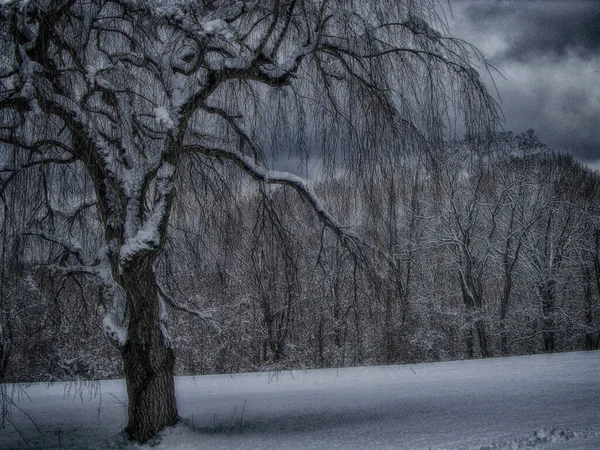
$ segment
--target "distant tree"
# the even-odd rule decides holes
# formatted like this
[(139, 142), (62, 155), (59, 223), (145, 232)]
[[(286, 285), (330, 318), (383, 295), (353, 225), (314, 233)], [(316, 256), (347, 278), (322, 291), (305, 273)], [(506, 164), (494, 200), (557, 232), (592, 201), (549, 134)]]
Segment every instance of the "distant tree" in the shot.
[(479, 157), (463, 144), (459, 144), (457, 148), (451, 149), (452, 155), (446, 164), (442, 185), (446, 194), (440, 206), (440, 234), (431, 241), (447, 248), (452, 262), (452, 270), (457, 280), (464, 306), (465, 318), (465, 341), (468, 357), (474, 357), (474, 340), (476, 334), (480, 353), (483, 358), (489, 356), (488, 334), (485, 321), (485, 313), (489, 300), (485, 288), (485, 280), (488, 275), (491, 258), (491, 253), (488, 224), (488, 207), (487, 199), (490, 188), (489, 184), (491, 179), (488, 166), (482, 165)]
[(92, 277), (101, 283), (103, 300), (109, 307), (102, 325), (122, 355), (128, 394), (128, 437), (144, 443), (163, 427), (176, 423), (177, 415), (173, 378), (174, 357), (166, 327), (166, 302), (177, 309), (188, 310), (161, 286), (154, 265), (164, 250), (178, 182), (187, 167), (195, 166), (201, 183), (210, 183), (211, 174), (222, 174), (219, 164), (225, 161), (259, 182), (293, 189), (347, 246), (358, 242), (325, 209), (308, 184), (296, 176), (268, 169), (269, 156), (296, 152), (304, 158), (311, 148), (320, 153), (328, 174), (338, 160), (367, 172), (372, 164), (394, 161), (395, 155), (411, 147), (434, 150), (443, 139), (443, 123), (449, 99), (453, 99), (471, 137), (490, 130), (497, 119), (496, 107), (470, 61), (480, 55), (465, 42), (449, 37), (436, 1), (252, 0), (181, 1), (95, 0), (18, 1), (4, 0), (0, 9), (0, 46), (2, 62), (0, 77), (0, 140), (2, 147), (1, 191), (24, 171), (36, 171), (45, 182), (44, 211), (25, 225), (30, 245), (38, 238), (60, 248), (65, 256), (49, 267), (57, 274)]
[(561, 331), (560, 322), (565, 316), (560, 300), (561, 285), (564, 287), (567, 267), (574, 258), (574, 252), (581, 237), (578, 232), (580, 224), (584, 217), (576, 200), (577, 194), (577, 182), (570, 177), (575, 170), (573, 159), (568, 155), (551, 154), (540, 159), (536, 165), (535, 171), (529, 175), (536, 181), (537, 197), (544, 200), (532, 207), (540, 209), (537, 213), (538, 217), (524, 243), (526, 260), (530, 270), (529, 277), (539, 302), (539, 315), (535, 322), (539, 325), (535, 335), (541, 336), (545, 353), (557, 350), (557, 335)]
[(380, 265), (372, 264), (367, 271), (367, 277), (372, 291), (373, 301), (381, 306), (382, 323), (378, 327), (381, 342), (380, 351), (383, 361), (387, 364), (397, 362), (408, 346), (410, 298), (415, 272), (415, 255), (423, 251), (420, 247), (421, 234), (424, 228), (421, 217), (420, 198), (423, 194), (421, 158), (409, 157), (400, 165), (383, 167), (372, 173), (363, 183), (361, 195), (365, 210), (363, 214), (365, 222), (361, 228), (361, 235), (366, 236), (380, 249), (384, 249), (387, 254)]
[(512, 330), (509, 324), (509, 313), (514, 300), (513, 290), (523, 256), (523, 251), (526, 240), (531, 229), (540, 218), (544, 209), (548, 206), (540, 191), (530, 179), (530, 173), (536, 162), (531, 156), (546, 149), (545, 145), (541, 144), (532, 129), (516, 137), (511, 133), (499, 133), (494, 142), (494, 153), (492, 161), (492, 172), (495, 179), (495, 188), (490, 200), (490, 245), (498, 257), (496, 275), (499, 282), (497, 292), (499, 312), (500, 344), (502, 355), (509, 355), (508, 336)]

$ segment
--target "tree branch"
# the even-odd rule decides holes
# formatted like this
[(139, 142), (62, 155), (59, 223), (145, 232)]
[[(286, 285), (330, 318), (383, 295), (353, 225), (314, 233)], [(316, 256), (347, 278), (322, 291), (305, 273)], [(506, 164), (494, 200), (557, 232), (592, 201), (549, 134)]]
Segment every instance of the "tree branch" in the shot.
[(215, 332), (218, 337), (221, 334), (222, 330), (215, 321), (212, 315), (208, 313), (199, 311), (195, 309), (190, 308), (180, 303), (172, 296), (167, 293), (158, 280), (156, 280), (157, 286), (160, 295), (172, 308), (181, 312), (187, 313), (200, 319), (209, 327)]
[(256, 163), (250, 158), (239, 153), (216, 148), (209, 148), (198, 145), (189, 145), (184, 148), (184, 152), (193, 153), (199, 153), (209, 156), (230, 160), (239, 167), (246, 173), (256, 180), (268, 184), (288, 186), (295, 190), (300, 196), (305, 201), (310, 205), (322, 223), (336, 234), (342, 243), (355, 253), (360, 247), (372, 247), (365, 243), (359, 235), (345, 227), (334, 218), (326, 209), (307, 182), (301, 178), (295, 175), (286, 172), (274, 171), (269, 170), (263, 166)]

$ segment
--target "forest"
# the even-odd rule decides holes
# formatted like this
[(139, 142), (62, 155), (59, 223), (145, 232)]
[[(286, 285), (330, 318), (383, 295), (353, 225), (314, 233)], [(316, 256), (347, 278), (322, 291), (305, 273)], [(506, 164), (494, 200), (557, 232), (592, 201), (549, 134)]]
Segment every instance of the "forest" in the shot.
[(500, 108), (478, 74), (491, 69), (481, 52), (462, 40), (451, 37), (435, 2), (306, 0), (175, 2), (115, 0), (0, 1), (2, 68), (0, 79), (0, 382), (127, 379), (129, 437), (142, 443), (178, 419), (173, 376), (427, 362), (600, 349), (600, 175), (569, 156), (548, 148), (532, 130), (502, 131)]

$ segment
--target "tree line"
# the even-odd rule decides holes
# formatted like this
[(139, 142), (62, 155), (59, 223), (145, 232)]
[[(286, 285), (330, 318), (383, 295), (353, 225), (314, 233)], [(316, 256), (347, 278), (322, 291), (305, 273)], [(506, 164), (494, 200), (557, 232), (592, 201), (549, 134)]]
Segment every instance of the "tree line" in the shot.
[[(566, 155), (548, 151), (531, 130), (520, 135), (499, 134), (491, 147), (481, 148), (462, 142), (449, 144), (443, 156), (434, 161), (412, 154), (397, 167), (378, 167), (358, 188), (354, 178), (343, 173), (314, 187), (339, 220), (357, 232), (371, 246), (358, 250), (347, 245), (320, 224), (306, 203), (282, 187), (258, 188), (241, 179), (243, 195), (234, 195), (216, 181), (199, 184), (192, 174), (181, 179), (190, 194), (177, 198), (165, 250), (155, 269), (162, 289), (172, 293), (174, 309), (189, 313), (169, 315), (168, 327), (176, 330), (171, 342), (179, 357), (176, 368), (177, 374), (199, 374), (420, 362), (600, 348), (600, 176)], [(92, 281), (59, 274), (47, 264), (59, 264), (69, 250), (25, 231), (27, 219), (18, 224), (16, 211), (4, 217), (5, 237), (3, 255), (4, 328), (10, 330), (13, 347), (7, 373), (9, 380), (37, 380), (116, 377), (124, 375), (113, 350), (103, 336), (102, 317), (113, 306), (104, 304), (98, 288)], [(44, 192), (44, 181), (37, 177), (24, 186), (15, 185), (10, 195), (27, 195), (21, 200), (33, 204)], [(75, 234), (94, 221), (84, 213), (70, 226)]]

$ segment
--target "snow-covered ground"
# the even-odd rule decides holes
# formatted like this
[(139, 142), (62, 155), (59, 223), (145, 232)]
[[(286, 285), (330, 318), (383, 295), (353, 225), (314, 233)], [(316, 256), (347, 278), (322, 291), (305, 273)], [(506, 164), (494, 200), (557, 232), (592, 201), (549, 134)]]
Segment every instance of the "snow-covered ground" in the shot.
[[(183, 377), (176, 380), (179, 410), (183, 423), (162, 433), (153, 444), (155, 450), (228, 449), (506, 449), (536, 448), (545, 449), (600, 449), (600, 352), (579, 352), (561, 354), (396, 366), (210, 376)], [(52, 449), (65, 448), (88, 449), (139, 449), (138, 445), (126, 444), (121, 433), (126, 421), (126, 402), (124, 381), (118, 380), (89, 385), (35, 384), (14, 393), (16, 404), (23, 412), (13, 408), (11, 420), (22, 436), (10, 425), (0, 432), (0, 449)]]

